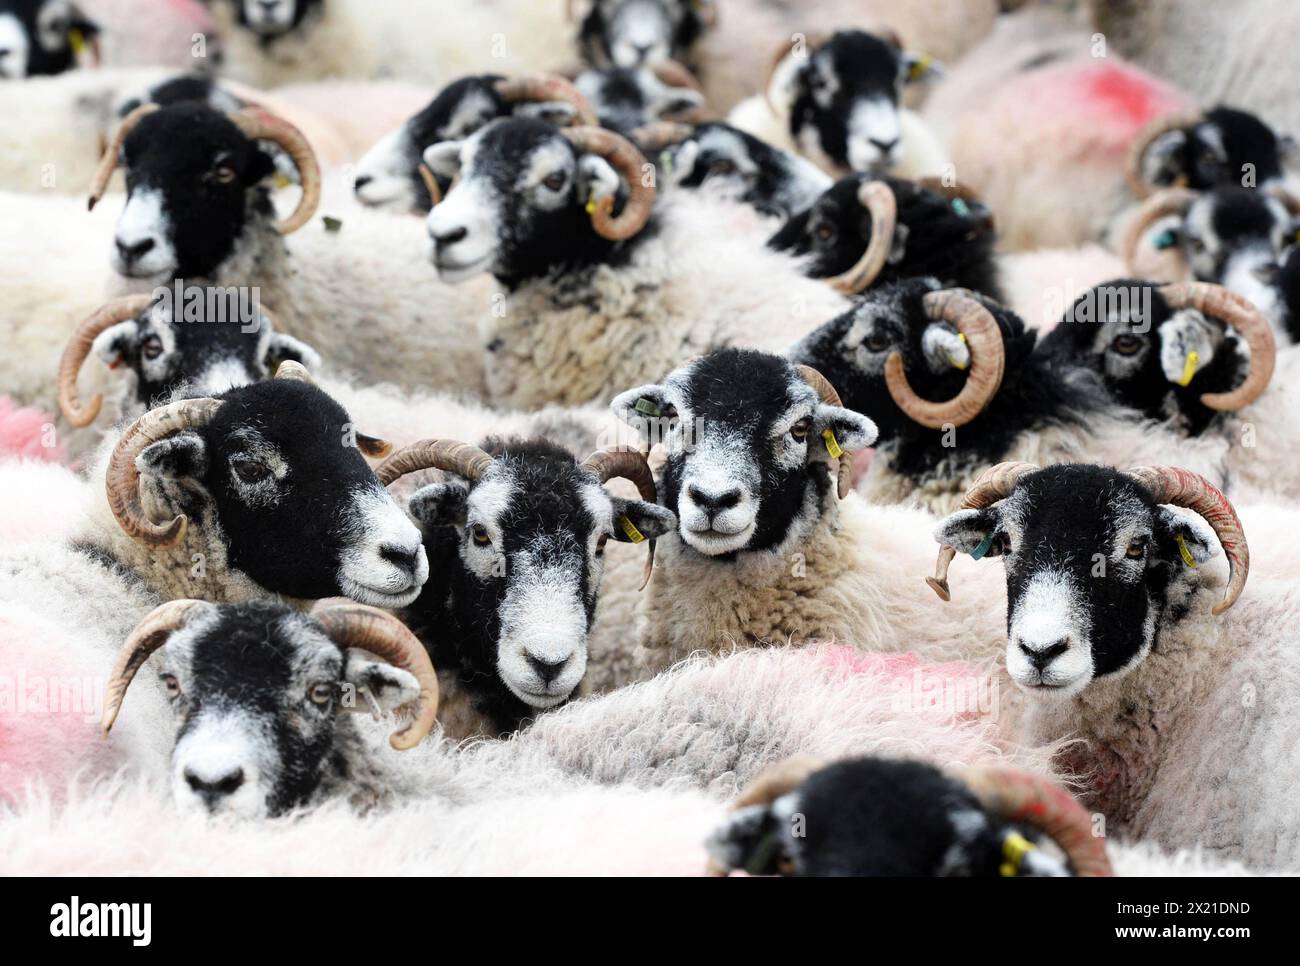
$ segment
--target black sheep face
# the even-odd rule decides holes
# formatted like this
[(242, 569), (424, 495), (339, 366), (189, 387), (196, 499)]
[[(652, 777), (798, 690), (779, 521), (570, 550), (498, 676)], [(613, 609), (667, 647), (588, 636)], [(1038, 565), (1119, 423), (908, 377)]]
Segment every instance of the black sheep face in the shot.
[(183, 504), (192, 501), (226, 539), (228, 564), (270, 592), (306, 600), (343, 595), (374, 606), (399, 607), (414, 601), (429, 572), (420, 533), (380, 485), (358, 448), (369, 440), (357, 433), (344, 409), (318, 388), (301, 381), (274, 379), (233, 389), (221, 395), (222, 404), (208, 424), (163, 439), (145, 448), (137, 460), (142, 474), (173, 492)]
[[(632, 542), (634, 533), (651, 540), (675, 528), (673, 513), (651, 503), (611, 496), (590, 472), (581, 469), (570, 452), (544, 440), (490, 440), (484, 447), (497, 458), (483, 478), (471, 483), (455, 480), (425, 486), (412, 495), (408, 509), (424, 530), (431, 557), (452, 541), (457, 561), (451, 568), (449, 587), (435, 580), (412, 608), (435, 636), (433, 648), (438, 666), (455, 665), (472, 690), (483, 692), (483, 680), (500, 679), (508, 693), (482, 693), (480, 703), (504, 729), (514, 728), (520, 719), (560, 704), (570, 697), (586, 672), (588, 636), (603, 572), (606, 541)], [(458, 650), (453, 662), (445, 661), (436, 651), (444, 642)]]
[(322, 9), (326, 0), (233, 0), (238, 6), (238, 23), (265, 40), (271, 40), (288, 34), (292, 31), (300, 29), (308, 16)]
[(1203, 519), (1156, 505), (1147, 489), (1127, 475), (1111, 468), (1066, 464), (1042, 469), (1022, 477), (1010, 497), (984, 510), (961, 510), (946, 517), (935, 530), (935, 539), (978, 558), (1002, 556), (1006, 565), (1008, 604), (1007, 669), (1015, 684), (1038, 699), (1058, 701), (1079, 693), (1094, 679), (1128, 672), (1143, 660), (1154, 644), (1162, 621), (1179, 617), (1198, 582), (1195, 570), (1184, 564), (1184, 551), (1198, 566), (1218, 553), (1217, 537)]
[(1039, 848), (1020, 845), (1038, 837), (989, 812), (965, 785), (930, 765), (917, 761), (864, 758), (838, 762), (815, 772), (796, 787), (770, 802), (738, 808), (707, 840), (706, 847), (715, 864), (727, 871), (741, 869), (753, 875), (918, 877), (922, 876), (997, 877), (1007, 874), (1008, 856), (1016, 856), (1015, 876), (1069, 876), (1067, 864)]
[(680, 120), (703, 105), (703, 96), (691, 87), (672, 86), (662, 81), (649, 68), (605, 68), (584, 70), (574, 81), (575, 86), (591, 104), (595, 110), (602, 126), (627, 134), (637, 127), (654, 122)]
[(1242, 342), (1222, 324), (1194, 309), (1172, 310), (1155, 284), (1139, 280), (1118, 280), (1093, 288), (1079, 297), (1056, 327), (1041, 339), (1041, 353), (1059, 358), (1068, 365), (1083, 365), (1102, 376), (1109, 391), (1120, 401), (1154, 419), (1182, 418), (1193, 432), (1201, 431), (1217, 414), (1200, 403), (1201, 393), (1230, 391), (1244, 379), (1250, 361)]
[(702, 15), (714, 0), (593, 0), (590, 10), (581, 22), (578, 40), (580, 49), (588, 62), (624, 68), (633, 68), (669, 60), (690, 61), (692, 48), (703, 33), (705, 22)]
[(29, 76), (60, 74), (76, 66), (76, 57), (80, 48), (99, 34), (99, 27), (85, 16), (71, 0), (0, 0), (0, 79), (18, 79)]
[(238, 605), (206, 605), (157, 652), (160, 677), (173, 709), (176, 731), (170, 766), (170, 783), (174, 802), (182, 812), (243, 819), (274, 816), (308, 803), (334, 764), (342, 715), (352, 711), (391, 710), (415, 699), (421, 689), (411, 673), (338, 646), (307, 616), (276, 603), (252, 602)]
[(839, 31), (814, 50), (797, 49), (781, 63), (770, 81), (768, 95), (789, 119), (790, 132), (800, 151), (826, 169), (840, 172), (888, 170), (904, 158), (899, 108), (904, 84), (939, 70), (930, 60), (906, 54), (891, 40), (860, 31)]
[(1149, 146), (1142, 160), (1142, 174), (1146, 183), (1161, 186), (1181, 185), (1199, 191), (1228, 186), (1260, 187), (1279, 181), (1283, 176), (1284, 163), (1294, 154), (1295, 146), (1291, 137), (1280, 137), (1256, 115), (1225, 107), (1216, 107), (1206, 113), (1201, 121), (1164, 133)]
[(750, 350), (724, 349), (711, 353), (670, 374), (663, 384), (641, 386), (618, 395), (611, 409), (650, 443), (663, 442), (667, 456), (660, 486), (661, 502), (676, 512), (682, 542), (697, 554), (728, 559), (740, 552), (779, 552), (805, 538), (819, 519), (833, 484), (828, 475), (831, 449), (854, 451), (871, 445), (877, 435), (874, 422), (855, 411), (825, 404), (785, 358)]
[(214, 396), (229, 389), (271, 377), (281, 362), (296, 361), (311, 371), (320, 368), (320, 356), (308, 345), (286, 334), (275, 332), (270, 318), (261, 314), (254, 306), (230, 299), (230, 293), (214, 287), (186, 287), (186, 297), (178, 307), (171, 298), (157, 301), (138, 316), (112, 326), (96, 338), (91, 351), (112, 370), (124, 367), (135, 379), (132, 411), (136, 414), (172, 398)]
[(807, 160), (771, 146), (747, 133), (720, 122), (707, 122), (696, 126), (689, 137), (662, 150), (657, 160), (664, 184), (690, 189), (701, 189), (751, 206), (761, 213), (788, 218), (811, 207), (832, 184), (831, 178)]
[(117, 222), (112, 260), (114, 270), (127, 277), (165, 282), (175, 278), (209, 278), (235, 251), (253, 219), (273, 216), (268, 190), (262, 181), (275, 172), (272, 158), (245, 135), (224, 115), (202, 104), (183, 103), (161, 109), (142, 118), (123, 145), (128, 200)]
[(627, 250), (628, 242), (615, 243), (596, 235), (586, 210), (588, 203), (614, 197), (616, 209), (626, 194), (617, 172), (603, 157), (579, 152), (554, 125), (530, 117), (496, 120), (464, 141), (441, 142), (426, 149), (424, 159), (434, 173), (449, 178), (459, 173), (459, 181), (429, 214), (426, 225), (432, 242), (432, 258), (441, 279), (455, 284), (489, 271), (505, 283), (544, 276), (556, 268), (584, 266), (612, 260), (613, 253)]

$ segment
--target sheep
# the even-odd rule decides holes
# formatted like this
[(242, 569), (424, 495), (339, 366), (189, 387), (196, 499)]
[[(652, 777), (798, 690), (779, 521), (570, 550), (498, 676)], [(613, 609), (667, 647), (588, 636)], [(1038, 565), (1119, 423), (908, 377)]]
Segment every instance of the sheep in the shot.
[[(71, 662), (96, 660), (106, 646), (116, 648), (136, 620), (161, 600), (196, 597), (214, 601), (238, 601), (275, 593), (303, 608), (307, 600), (344, 594), (371, 605), (400, 607), (415, 599), (429, 572), (419, 532), (378, 483), (358, 448), (382, 455), (386, 444), (356, 432), (347, 413), (324, 393), (304, 380), (302, 368), (285, 362), (276, 379), (232, 389), (215, 398), (181, 400), (147, 412), (100, 450), (79, 504), (61, 510), (79, 522), (67, 540), (17, 544), (0, 549), (0, 598), (9, 618), (0, 650), (23, 653), (34, 639), (65, 646)], [(124, 716), (125, 747), (137, 751), (157, 746), (155, 704)], [(41, 723), (19, 715), (13, 722), (16, 737)]]
[(841, 176), (850, 172), (887, 171), (901, 177), (943, 176), (948, 159), (944, 147), (915, 113), (898, 105), (904, 84), (938, 74), (941, 69), (928, 58), (904, 53), (896, 36), (839, 30), (828, 38), (799, 35), (783, 52), (764, 85), (763, 95), (738, 104), (727, 118), (732, 125), (781, 148), (799, 151), (830, 173)]
[[(155, 109), (141, 106), (124, 122), (117, 135), (130, 189), (116, 227), (111, 267), (119, 277), (112, 287), (120, 294), (147, 292), (181, 277), (188, 283), (258, 290), (287, 332), (309, 343), (338, 369), (373, 379), (398, 377), (403, 384), (483, 395), (482, 348), (463, 331), (467, 323), (493, 309), (485, 288), (474, 285), (455, 292), (429, 277), (418, 223), (398, 216), (355, 211), (339, 226), (315, 225), (286, 246), (283, 236), (306, 225), (319, 198), (320, 174), (308, 144), (290, 125), (266, 114), (226, 116), (204, 105), (188, 103)], [(269, 173), (271, 161), (256, 142), (274, 140), (294, 160), (304, 188), (295, 213), (277, 223), (262, 179)], [(91, 195), (92, 206), (99, 198), (118, 153), (111, 145)], [(204, 185), (202, 193), (191, 189), (196, 178)]]
[(20, 79), (32, 76), (55, 75), (76, 68), (79, 60), (89, 58), (97, 62), (100, 25), (88, 18), (71, 0), (3, 0), (0, 4), (0, 80)]
[[(1228, 478), (1230, 440), (1220, 437), (1186, 438), (1119, 404), (1093, 370), (1036, 350), (1038, 333), (1027, 329), (1016, 314), (979, 295), (944, 289), (935, 279), (909, 279), (872, 292), (861, 303), (792, 346), (787, 353), (792, 361), (817, 368), (839, 389), (848, 407), (873, 414), (881, 433), (873, 460), (859, 488), (874, 503), (912, 503), (942, 513), (953, 508), (972, 480), (988, 463), (1011, 458), (1046, 462), (1087, 458), (1119, 463), (1179, 459), (1221, 482)], [(1094, 317), (1106, 308), (1093, 306)]]
[[(461, 77), (441, 90), (428, 105), (372, 146), (358, 162), (353, 186), (357, 199), (367, 206), (426, 214), (435, 202), (428, 183), (433, 173), (421, 169), (421, 157), (426, 147), (441, 141), (466, 137), (493, 119), (515, 113), (543, 118), (558, 124), (598, 122), (595, 110), (579, 89), (556, 76), (507, 79), (495, 73)], [(450, 182), (446, 179), (437, 185), (438, 201)]]
[(590, 128), (560, 130), (532, 118), (495, 120), (463, 142), (444, 142), (426, 149), (425, 161), (436, 174), (460, 179), (426, 219), (438, 275), (453, 284), (491, 271), (503, 289), (500, 307), (481, 320), (489, 400), (500, 407), (527, 408), (550, 402), (576, 405), (660, 374), (691, 353), (726, 344), (778, 347), (814, 319), (843, 309), (845, 299), (820, 282), (803, 278), (789, 258), (757, 249), (751, 229), (738, 238), (737, 225), (753, 228), (753, 214), (733, 205), (655, 203), (651, 172), (635, 147), (613, 132)]
[[(740, 868), (753, 875), (1007, 877), (1111, 876), (1114, 872), (1103, 840), (1095, 834), (1091, 817), (1067, 792), (1046, 778), (1009, 769), (967, 769), (954, 775), (920, 760), (861, 757), (826, 764), (805, 756), (781, 762), (760, 775), (732, 805), (732, 811), (707, 840), (711, 871), (723, 877)], [(1044, 838), (1062, 850), (1063, 856), (1039, 847)]]
[(701, 120), (704, 112), (704, 99), (693, 76), (681, 66), (671, 62), (662, 62), (649, 67), (585, 69), (574, 78), (574, 85), (594, 107), (600, 124), (627, 136), (643, 125), (661, 122), (687, 122)]
[[(215, 26), (205, 0), (113, 0), (89, 0), (86, 6), (102, 29), (98, 39), (102, 64), (109, 67), (150, 64), (182, 70), (194, 68), (196, 60), (216, 53), (215, 48), (208, 50), (215, 38)], [(199, 37), (205, 38), (200, 47)]]
[(1291, 343), (1300, 329), (1289, 320), (1277, 284), (1278, 262), (1296, 238), (1295, 218), (1300, 211), (1300, 200), (1283, 189), (1221, 187), (1200, 194), (1185, 188), (1166, 188), (1152, 194), (1124, 224), (1122, 248), (1130, 274), (1165, 281), (1177, 281), (1189, 278), (1224, 286), (1249, 300), (1274, 323), (1276, 334)]
[[(1297, 675), (1291, 631), (1300, 615), (1290, 583), (1265, 580), (1242, 599), (1251, 559), (1240, 521), (1225, 495), (1197, 474), (1175, 467), (1143, 467), (1128, 471), (1079, 464), (1041, 468), (1024, 463), (993, 467), (958, 510), (940, 523), (934, 536), (944, 547), (934, 581), (946, 585), (945, 565), (954, 552), (1005, 557), (1008, 606), (1006, 657), (1009, 673), (1031, 701), (1023, 734), (1031, 741), (1053, 740), (1067, 733), (1086, 740), (1059, 755), (1069, 770), (1088, 774), (1084, 804), (1105, 816), (1108, 829), (1173, 848), (1196, 846), (1263, 868), (1300, 868), (1300, 841), (1293, 822), (1296, 766), (1286, 753), (1296, 742), (1290, 701)], [(1226, 585), (1205, 565), (1221, 547), (1230, 567)]]
[[(515, 731), (526, 721), (574, 696), (587, 668), (587, 639), (597, 607), (608, 541), (650, 544), (677, 524), (671, 512), (655, 504), (655, 488), (645, 458), (629, 447), (596, 452), (579, 462), (569, 450), (545, 439), (486, 440), (484, 448), (451, 440), (428, 439), (396, 451), (376, 472), (386, 485), (409, 473), (432, 467), (450, 472), (453, 478), (418, 488), (409, 498), (408, 509), (421, 528), (435, 575), (401, 616), (426, 644), (444, 682), (444, 732), (458, 739), (477, 732), (494, 736)], [(641, 500), (609, 495), (601, 484), (613, 477), (627, 478), (636, 484)]]

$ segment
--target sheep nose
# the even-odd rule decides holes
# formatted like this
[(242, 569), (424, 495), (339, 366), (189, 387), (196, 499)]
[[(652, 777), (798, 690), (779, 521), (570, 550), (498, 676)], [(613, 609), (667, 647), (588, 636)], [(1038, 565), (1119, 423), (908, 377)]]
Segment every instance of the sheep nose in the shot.
[(418, 550), (412, 550), (392, 544), (387, 544), (380, 547), (379, 556), (384, 560), (401, 570), (409, 576), (414, 577), (418, 566)]
[(190, 788), (203, 799), (210, 809), (223, 798), (237, 791), (246, 780), (242, 767), (236, 767), (217, 777), (203, 777), (188, 767), (183, 774)]
[(557, 677), (568, 662), (568, 657), (555, 661), (547, 661), (525, 652), (524, 656), (528, 663), (544, 684), (548, 685)]
[(882, 155), (887, 156), (893, 151), (898, 142), (897, 138), (886, 141), (870, 138), (869, 140), (872, 145), (875, 146)]
[(1069, 638), (1063, 638), (1046, 645), (1031, 647), (1022, 641), (1018, 641), (1018, 646), (1036, 670), (1041, 671), (1053, 660), (1069, 648)]
[(741, 492), (739, 488), (733, 488), (724, 492), (715, 494), (706, 493), (698, 487), (693, 484), (688, 486), (687, 492), (696, 506), (711, 515), (736, 506), (740, 502)]
[(115, 239), (115, 245), (123, 262), (127, 264), (133, 263), (155, 247), (154, 239), (148, 238), (135, 243), (125, 243), (119, 239)]
[(365, 174), (356, 177), (354, 184), (354, 190), (359, 191), (374, 180), (373, 176)]
[(434, 242), (440, 247), (452, 245), (464, 239), (468, 234), (468, 229), (464, 227), (458, 227), (442, 233), (434, 233)]

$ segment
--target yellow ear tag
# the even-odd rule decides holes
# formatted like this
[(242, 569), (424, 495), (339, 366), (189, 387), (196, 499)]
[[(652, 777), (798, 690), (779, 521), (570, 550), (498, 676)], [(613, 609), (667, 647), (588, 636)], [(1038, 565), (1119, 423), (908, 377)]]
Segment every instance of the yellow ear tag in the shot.
[(1018, 875), (1024, 856), (1038, 847), (1017, 832), (1009, 832), (1003, 842), (1003, 857), (1004, 861), (999, 870), (1001, 875), (1005, 877), (1013, 877)]
[[(949, 358), (950, 363), (954, 367), (960, 370), (965, 370), (969, 364), (969, 359), (965, 362), (959, 363), (950, 357)], [(967, 339), (965, 333), (958, 333), (959, 342), (966, 343)]]
[(594, 193), (592, 193), (585, 205), (585, 210), (588, 215), (594, 214), (596, 210), (596, 197)]
[(620, 526), (633, 544), (638, 544), (646, 540), (646, 537), (640, 532), (626, 515), (621, 515), (618, 522)]
[(1193, 350), (1187, 355), (1183, 372), (1177, 382), (1180, 387), (1186, 387), (1194, 377), (1199, 359), (1199, 354)]
[(822, 434), (828, 452), (831, 457), (837, 459), (843, 456), (844, 452), (838, 443), (833, 431), (828, 428)]
[(1184, 562), (1189, 568), (1196, 569), (1197, 565), (1193, 556), (1186, 544), (1184, 536), (1181, 533), (1176, 535), (1176, 541), (1181, 555)]
[(78, 29), (72, 29), (69, 33), (69, 43), (72, 51), (76, 56), (80, 56), (85, 49), (86, 43), (84, 35), (82, 31)]
[(286, 175), (281, 172), (276, 172), (272, 180), (273, 186), (278, 189), (282, 189), (292, 184), (292, 182)]
[(909, 80), (913, 81), (917, 80), (924, 75), (932, 63), (933, 58), (928, 55), (923, 55), (911, 65), (909, 72)]

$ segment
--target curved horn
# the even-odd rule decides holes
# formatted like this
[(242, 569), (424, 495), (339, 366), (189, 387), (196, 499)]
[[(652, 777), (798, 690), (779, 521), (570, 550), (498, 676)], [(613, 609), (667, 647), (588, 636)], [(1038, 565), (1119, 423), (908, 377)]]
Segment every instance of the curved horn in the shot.
[(180, 400), (144, 413), (125, 431), (112, 452), (105, 476), (105, 486), (110, 509), (124, 532), (147, 547), (164, 548), (174, 546), (184, 538), (188, 518), (182, 513), (163, 526), (148, 520), (141, 504), (139, 490), (140, 472), (135, 461), (143, 450), (153, 443), (187, 429), (201, 426), (209, 422), (222, 403), (212, 397)]
[(285, 151), (298, 171), (302, 194), (294, 212), (276, 226), (280, 234), (288, 234), (301, 228), (309, 221), (319, 205), (321, 197), (321, 173), (315, 154), (304, 135), (292, 124), (268, 111), (254, 108), (247, 108), (229, 115), (232, 122), (250, 139), (271, 141)]
[(417, 170), (431, 197), (432, 205), (437, 206), (442, 200), (442, 195), (441, 190), (433, 173), (426, 163), (422, 161), (418, 165)]
[(341, 647), (355, 647), (372, 653), (394, 666), (412, 674), (419, 682), (420, 692), (414, 720), (391, 734), (390, 745), (397, 750), (407, 750), (419, 744), (430, 732), (436, 719), (439, 701), (439, 686), (437, 676), (426, 649), (405, 624), (384, 611), (361, 604), (346, 604), (321, 610), (312, 616), (332, 640)]
[(83, 409), (77, 393), (76, 382), (80, 369), (91, 350), (96, 337), (114, 325), (136, 317), (152, 303), (151, 295), (131, 295), (117, 298), (102, 306), (80, 324), (74, 332), (65, 348), (60, 361), (57, 380), (59, 405), (65, 418), (73, 427), (82, 428), (93, 422), (101, 410), (103, 396), (97, 393)]
[[(1155, 119), (1139, 132), (1130, 146), (1125, 165), (1125, 178), (1135, 197), (1140, 200), (1146, 198), (1156, 189), (1156, 185), (1143, 178), (1142, 165), (1145, 154), (1158, 138), (1174, 130), (1199, 123), (1204, 117), (1199, 113), (1176, 113)], [(1183, 187), (1177, 183), (1174, 187)]]
[[(1022, 476), (1039, 468), (1036, 464), (1025, 462), (1003, 462), (988, 468), (980, 475), (968, 490), (961, 503), (960, 509), (983, 509), (1009, 496)], [(949, 567), (956, 554), (956, 549), (944, 543), (940, 548), (936, 563), (935, 576), (926, 578), (926, 582), (943, 601), (950, 601), (951, 595), (948, 580)]]
[(1130, 271), (1136, 272), (1135, 264), (1138, 249), (1149, 227), (1160, 219), (1175, 214), (1182, 215), (1197, 196), (1195, 192), (1185, 188), (1168, 188), (1156, 192), (1147, 198), (1134, 216), (1125, 233), (1123, 244), (1123, 256)]
[(599, 120), (596, 111), (586, 97), (582, 95), (574, 85), (564, 78), (553, 74), (537, 74), (513, 78), (502, 79), (495, 82), (494, 87), (500, 97), (508, 103), (533, 103), (555, 101), (562, 101), (571, 105), (575, 111), (574, 124), (582, 126), (599, 126)]
[(165, 643), (171, 634), (183, 627), (198, 611), (214, 607), (210, 602), (194, 599), (178, 599), (166, 602), (155, 608), (137, 624), (119, 650), (106, 686), (104, 707), (101, 717), (101, 729), (106, 734), (110, 731), (118, 715), (126, 693), (137, 671), (153, 653)]
[[(817, 392), (820, 401), (828, 406), (842, 407), (843, 403), (838, 393), (828, 379), (815, 368), (805, 365), (796, 365), (795, 369), (806, 383)], [(847, 454), (837, 459), (837, 494), (840, 499), (846, 498), (851, 488), (852, 478), (852, 462)]]
[(432, 468), (450, 472), (467, 480), (478, 480), (492, 463), (494, 458), (477, 446), (451, 439), (429, 438), (407, 445), (388, 457), (374, 472), (383, 486), (388, 486), (402, 476), (419, 470)]
[(1093, 834), (1092, 817), (1068, 792), (1047, 778), (1004, 766), (983, 766), (964, 769), (959, 776), (984, 806), (1010, 822), (1032, 826), (1042, 831), (1061, 847), (1075, 872), (1081, 877), (1106, 877), (1114, 875), (1103, 839)]
[(859, 187), (858, 200), (871, 216), (871, 237), (862, 255), (856, 264), (840, 275), (826, 279), (827, 284), (843, 295), (858, 294), (872, 284), (883, 268), (892, 249), (897, 213), (897, 200), (887, 184), (881, 181), (869, 181)]
[(886, 361), (885, 374), (887, 387), (894, 401), (909, 418), (927, 428), (940, 429), (947, 425), (962, 426), (976, 418), (998, 391), (1004, 374), (1005, 358), (1001, 332), (991, 312), (966, 289), (949, 289), (925, 294), (923, 304), (928, 319), (950, 322), (966, 339), (970, 353), (970, 367), (965, 383), (957, 395), (946, 402), (933, 402), (920, 398), (911, 387), (904, 370), (902, 355), (895, 350)]
[[(657, 502), (657, 492), (652, 473), (645, 456), (640, 451), (630, 447), (614, 447), (592, 453), (581, 462), (580, 468), (593, 472), (602, 484), (613, 478), (627, 479), (635, 485), (642, 500), (653, 504)], [(655, 551), (655, 539), (648, 540), (647, 555), (643, 572), (643, 578), (638, 590), (643, 590), (651, 578)]]
[(114, 171), (119, 163), (122, 147), (126, 138), (142, 118), (160, 109), (158, 104), (146, 103), (135, 108), (119, 124), (112, 138), (105, 147), (98, 167), (92, 179), (88, 201), (88, 210), (92, 210), (104, 194)]
[(314, 380), (309, 371), (299, 362), (295, 360), (285, 360), (279, 364), (274, 375), (274, 379), (303, 382), (315, 386)]
[(611, 131), (596, 127), (573, 127), (561, 131), (579, 151), (595, 154), (607, 160), (627, 183), (629, 195), (623, 210), (616, 218), (612, 213), (614, 198), (609, 196), (597, 203), (591, 213), (592, 224), (597, 233), (610, 240), (622, 240), (632, 237), (642, 229), (650, 216), (655, 195), (654, 184), (644, 184), (643, 175), (647, 162), (641, 153), (630, 141)]
[(1276, 362), (1276, 344), (1270, 323), (1248, 300), (1220, 286), (1201, 282), (1184, 282), (1161, 286), (1158, 290), (1173, 309), (1194, 308), (1206, 316), (1220, 320), (1240, 332), (1250, 351), (1250, 364), (1245, 378), (1240, 385), (1228, 392), (1202, 394), (1200, 400), (1206, 407), (1218, 411), (1235, 411), (1252, 403), (1265, 391), (1273, 374)]
[(1188, 508), (1200, 515), (1213, 529), (1229, 561), (1230, 573), (1223, 600), (1213, 608), (1213, 615), (1220, 615), (1235, 603), (1244, 588), (1249, 573), (1250, 555), (1243, 527), (1232, 504), (1222, 492), (1202, 476), (1182, 468), (1164, 466), (1160, 467), (1137, 467), (1129, 470), (1128, 474), (1149, 489), (1157, 503)]
[(689, 139), (693, 134), (693, 126), (684, 123), (667, 121), (658, 121), (639, 126), (630, 132), (631, 139), (644, 151), (659, 151), (666, 147)]

